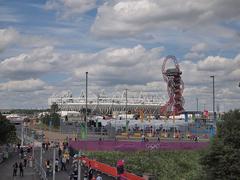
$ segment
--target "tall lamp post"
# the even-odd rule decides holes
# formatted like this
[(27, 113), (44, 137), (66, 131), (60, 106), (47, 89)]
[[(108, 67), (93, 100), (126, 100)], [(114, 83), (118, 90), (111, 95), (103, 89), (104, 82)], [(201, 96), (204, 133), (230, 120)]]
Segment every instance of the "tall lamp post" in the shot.
[(127, 136), (129, 132), (128, 131), (128, 126), (127, 113), (128, 113), (127, 110), (127, 90), (129, 89), (125, 89), (126, 91), (126, 101), (125, 108), (126, 112), (125, 110), (126, 122), (126, 128)]
[(216, 123), (216, 119), (215, 108), (215, 76), (213, 75), (211, 76), (210, 76), (213, 80), (213, 119), (214, 123)]
[(87, 103), (88, 99), (88, 72), (86, 72), (86, 103), (85, 116), (85, 128), (86, 138), (87, 136), (87, 117), (88, 107), (87, 105), (88, 101)]

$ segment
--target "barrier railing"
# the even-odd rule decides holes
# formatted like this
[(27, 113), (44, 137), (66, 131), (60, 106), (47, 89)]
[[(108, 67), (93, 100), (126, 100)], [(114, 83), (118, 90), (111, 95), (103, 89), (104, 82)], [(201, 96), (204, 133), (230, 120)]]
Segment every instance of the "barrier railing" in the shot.
[(46, 173), (46, 172), (43, 167), (38, 163), (40, 162), (37, 162), (36, 158), (34, 161), (34, 166), (35, 170), (39, 173), (40, 178), (43, 180), (48, 180)]
[[(103, 163), (99, 162), (95, 160), (92, 160), (86, 157), (81, 157), (81, 161), (85, 164), (85, 166), (89, 167), (91, 164), (91, 168), (92, 168), (113, 177), (117, 177), (118, 176), (117, 171), (117, 169), (116, 168)], [(132, 173), (126, 172), (123, 174), (123, 178), (124, 177), (128, 180), (144, 180), (144, 178), (136, 175)]]

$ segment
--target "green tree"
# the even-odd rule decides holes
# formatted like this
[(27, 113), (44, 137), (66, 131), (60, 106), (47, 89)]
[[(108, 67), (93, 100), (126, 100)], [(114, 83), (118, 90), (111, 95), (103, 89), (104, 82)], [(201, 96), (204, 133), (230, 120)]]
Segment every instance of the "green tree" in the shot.
[(0, 113), (0, 144), (4, 144), (8, 143), (15, 142), (16, 138), (17, 140), (16, 133), (16, 129), (14, 125), (10, 123), (10, 121), (6, 119), (7, 118)]
[(53, 127), (55, 128), (59, 128), (60, 124), (60, 115), (56, 113), (53, 113), (49, 114), (51, 115), (47, 114), (41, 117), (41, 119), (42, 123), (48, 126), (49, 126), (51, 120), (51, 122)]
[(202, 157), (201, 163), (204, 167), (206, 174), (206, 179), (222, 179), (231, 180), (240, 179), (240, 110), (232, 110), (223, 116), (223, 121), (217, 125), (217, 133), (215, 138), (213, 139), (209, 150), (203, 158)]

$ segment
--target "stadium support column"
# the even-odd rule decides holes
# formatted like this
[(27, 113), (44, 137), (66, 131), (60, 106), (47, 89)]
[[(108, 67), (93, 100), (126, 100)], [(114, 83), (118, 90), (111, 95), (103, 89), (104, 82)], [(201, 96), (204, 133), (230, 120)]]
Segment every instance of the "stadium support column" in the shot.
[(86, 72), (86, 102), (85, 117), (85, 127), (86, 139), (87, 137), (87, 119), (88, 107), (87, 103), (88, 105), (88, 72)]

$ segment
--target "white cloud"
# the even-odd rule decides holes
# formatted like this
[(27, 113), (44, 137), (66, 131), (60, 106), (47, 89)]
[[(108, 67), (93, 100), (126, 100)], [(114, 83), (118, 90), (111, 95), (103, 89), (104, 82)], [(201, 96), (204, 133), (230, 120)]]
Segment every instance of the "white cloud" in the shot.
[(208, 56), (207, 58), (203, 60), (198, 62), (198, 69), (202, 71), (223, 71), (227, 72), (233, 68), (237, 68), (233, 66), (235, 64), (233, 60), (218, 56)]
[(15, 57), (8, 58), (0, 62), (0, 70), (1, 76), (6, 78), (9, 79), (23, 79), (35, 77), (53, 70), (57, 66), (58, 62), (58, 56), (57, 54), (53, 52), (53, 47), (47, 46), (47, 47), (36, 49), (31, 52), (32, 53), (26, 54), (24, 53), (19, 55)]
[(197, 43), (199, 44), (195, 44), (191, 49), (192, 52), (202, 52), (208, 49), (206, 48), (208, 47), (206, 43)]
[(189, 52), (183, 57), (187, 60), (189, 60), (193, 61), (202, 59), (206, 56), (205, 55), (203, 52), (207, 50), (208, 46), (206, 43), (196, 43), (198, 44), (194, 44), (191, 49), (190, 52)]
[(7, 28), (9, 29), (0, 29), (0, 52), (4, 50), (8, 47), (12, 45), (17, 43), (19, 40), (20, 36), (18, 32), (15, 29), (11, 28)]
[(21, 91), (19, 92), (25, 91), (30, 92), (28, 91), (33, 91), (45, 89), (46, 83), (39, 79), (26, 79), (28, 80), (16, 81), (11, 81), (4, 83), (0, 83), (0, 91)]
[(160, 68), (162, 61), (160, 57), (160, 53), (164, 48), (155, 48), (148, 50), (141, 46), (142, 45), (138, 45), (132, 48), (112, 48), (106, 49), (94, 54), (85, 55), (77, 56), (81, 58), (77, 60), (75, 55), (74, 60), (77, 62), (82, 62), (81, 64), (71, 63), (76, 65), (73, 70), (74, 74), (78, 78), (82, 76), (84, 72), (88, 71), (90, 76), (93, 80), (98, 81), (104, 84), (114, 85), (117, 84), (137, 84), (144, 84), (149, 81), (153, 81), (159, 78), (159, 75), (161, 72)]
[(47, 46), (51, 46), (60, 44), (61, 43), (51, 37), (42, 36), (38, 35), (28, 35), (20, 33), (15, 29), (13, 28), (6, 28), (4, 29), (0, 29), (0, 53), (3, 51), (16, 45), (17, 46), (31, 48), (35, 48)]
[(240, 17), (239, 13), (236, 13), (239, 11), (240, 1), (236, 0), (225, 1), (225, 0), (212, 1), (204, 0), (199, 1), (185, 0), (174, 0), (170, 1), (166, 0), (115, 0), (117, 1), (107, 2), (98, 8), (97, 16), (91, 30), (96, 35), (102, 37), (102, 36), (106, 37), (133, 36), (142, 32), (156, 30), (161, 31), (167, 29), (170, 31), (172, 30), (178, 33), (182, 31), (186, 32), (190, 31), (190, 32), (210, 34), (214, 36), (223, 36), (226, 38), (236, 37), (236, 31), (228, 27), (222, 26), (220, 22), (226, 21), (227, 22), (238, 22)]
[(45, 5), (45, 8), (48, 10), (56, 10), (58, 14), (59, 15), (64, 18), (67, 18), (74, 15), (81, 14), (82, 14), (91, 10), (95, 8), (96, 8), (96, 0), (48, 0)]

